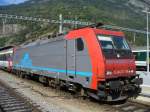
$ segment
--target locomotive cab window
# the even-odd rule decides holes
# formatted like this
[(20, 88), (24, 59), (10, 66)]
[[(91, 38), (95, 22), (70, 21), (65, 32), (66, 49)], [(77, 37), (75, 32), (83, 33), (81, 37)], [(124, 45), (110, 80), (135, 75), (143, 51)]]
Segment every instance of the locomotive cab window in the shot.
[(105, 36), (101, 35), (96, 36), (98, 37), (98, 40), (102, 48), (104, 54), (106, 58), (119, 58), (117, 57), (122, 58), (132, 58), (132, 53), (130, 48), (124, 37), (115, 36), (111, 36), (103, 35)]
[(83, 51), (84, 49), (84, 43), (82, 39), (81, 38), (77, 38), (79, 39), (76, 39), (76, 43), (77, 51)]

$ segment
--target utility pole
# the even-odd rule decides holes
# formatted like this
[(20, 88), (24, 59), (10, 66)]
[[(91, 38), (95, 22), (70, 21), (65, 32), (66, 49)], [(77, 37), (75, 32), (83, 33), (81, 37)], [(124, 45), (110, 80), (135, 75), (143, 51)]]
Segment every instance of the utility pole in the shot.
[(59, 27), (59, 32), (60, 34), (63, 33), (63, 21), (62, 14), (60, 14), (59, 17), (60, 24)]
[(136, 33), (134, 33), (134, 38), (133, 42), (135, 43), (136, 39)]
[(147, 23), (147, 76), (149, 73), (149, 16), (150, 12), (148, 12), (148, 8), (145, 8), (147, 9), (142, 12), (146, 13)]
[(2, 34), (5, 35), (6, 34), (5, 29), (6, 29), (5, 25), (6, 21), (6, 18), (5, 18), (3, 19), (2, 20), (2, 26), (3, 24), (2, 29)]
[(75, 21), (74, 26), (75, 30), (78, 26), (77, 23), (77, 16), (75, 16)]

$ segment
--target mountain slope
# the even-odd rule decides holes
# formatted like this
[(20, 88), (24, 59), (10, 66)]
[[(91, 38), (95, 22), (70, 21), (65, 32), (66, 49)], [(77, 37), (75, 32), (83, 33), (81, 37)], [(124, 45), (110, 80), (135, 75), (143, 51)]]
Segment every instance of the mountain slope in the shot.
[[(48, 18), (58, 18), (57, 16), (61, 13), (63, 14), (65, 18), (72, 18), (73, 20), (74, 16), (76, 16), (80, 19), (83, 19), (93, 21), (100, 21), (108, 23), (117, 24), (117, 25), (126, 26), (134, 28), (135, 27), (139, 28), (142, 26), (143, 28), (143, 23), (144, 21), (141, 22), (144, 18), (141, 14), (142, 9), (149, 3), (147, 0), (145, 0), (146, 2), (139, 0), (31, 0), (19, 5), (14, 5), (6, 7), (1, 7), (0, 13), (6, 13), (23, 15), (34, 16)], [(136, 22), (135, 20), (136, 18)]]
[[(30, 16), (46, 18), (54, 19), (58, 19), (58, 15), (61, 13), (65, 19), (73, 19), (77, 18), (79, 20), (97, 22), (103, 22), (107, 24), (117, 25), (120, 26), (134, 28), (143, 30), (145, 27), (145, 14), (142, 13), (142, 11), (145, 7), (149, 7), (150, 5), (150, 0), (30, 0), (18, 5), (4, 6), (0, 7), (0, 13), (4, 13), (20, 15)], [(31, 27), (31, 31), (32, 33), (32, 29)]]

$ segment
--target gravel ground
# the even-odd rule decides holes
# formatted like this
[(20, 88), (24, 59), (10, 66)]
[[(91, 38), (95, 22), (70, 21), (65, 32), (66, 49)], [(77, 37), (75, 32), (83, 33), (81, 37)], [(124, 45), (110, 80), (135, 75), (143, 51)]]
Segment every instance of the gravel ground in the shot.
[(17, 76), (11, 75), (5, 72), (1, 71), (0, 72), (0, 80), (7, 84), (18, 92), (26, 98), (31, 102), (38, 107), (44, 112), (111, 112), (118, 112), (110, 105), (101, 103), (85, 100), (78, 99), (76, 98), (72, 98), (74, 97), (68, 94), (70, 93), (60, 92), (61, 91), (54, 89), (49, 88), (51, 87), (45, 87), (41, 84), (37, 82), (30, 80), (18, 78)]

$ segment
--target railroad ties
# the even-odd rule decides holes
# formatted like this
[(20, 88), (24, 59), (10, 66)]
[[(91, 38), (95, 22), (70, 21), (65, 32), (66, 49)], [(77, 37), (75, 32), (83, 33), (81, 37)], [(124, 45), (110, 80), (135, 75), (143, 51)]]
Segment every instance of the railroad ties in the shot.
[(9, 89), (2, 86), (0, 86), (0, 112), (33, 112), (31, 107), (28, 103), (27, 105), (27, 102), (16, 95), (16, 94), (12, 92), (11, 93)]
[(135, 102), (127, 101), (127, 102), (122, 104), (116, 105), (113, 106), (116, 108), (116, 109), (121, 111), (122, 112), (150, 112), (150, 107), (143, 104), (140, 104)]

